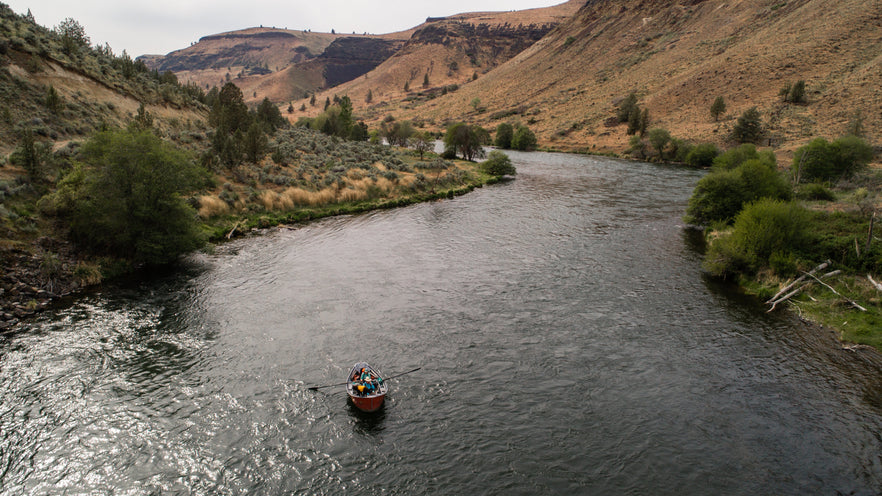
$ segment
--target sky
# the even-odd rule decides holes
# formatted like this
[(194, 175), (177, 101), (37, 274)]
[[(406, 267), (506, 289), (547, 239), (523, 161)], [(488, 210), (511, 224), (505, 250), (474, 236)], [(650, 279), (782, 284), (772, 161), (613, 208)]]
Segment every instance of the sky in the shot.
[(73, 18), (83, 26), (93, 45), (108, 43), (117, 55), (125, 51), (132, 57), (148, 54), (164, 54), (189, 46), (203, 36), (260, 26), (294, 29), (309, 29), (315, 32), (364, 33), (382, 34), (405, 30), (419, 25), (428, 17), (438, 17), (467, 12), (520, 10), (561, 4), (565, 0), (447, 0), (439, 2), (416, 0), (100, 0), (0, 0), (8, 5), (17, 13), (24, 14), (30, 9), (37, 23), (48, 28), (53, 28), (66, 18)]

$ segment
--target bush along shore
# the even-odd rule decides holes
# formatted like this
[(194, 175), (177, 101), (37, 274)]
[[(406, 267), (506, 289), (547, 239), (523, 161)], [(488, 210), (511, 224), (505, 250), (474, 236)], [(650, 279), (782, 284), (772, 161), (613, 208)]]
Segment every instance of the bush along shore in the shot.
[(859, 137), (847, 136), (830, 142), (820, 138), (797, 150), (789, 168), (779, 168), (772, 152), (758, 151), (753, 144), (745, 144), (714, 157), (709, 174), (698, 182), (691, 198), (684, 220), (690, 224), (703, 226), (707, 243), (704, 268), (712, 276), (737, 281), (743, 289), (767, 302), (769, 312), (790, 308), (802, 317), (836, 330), (840, 339), (850, 345), (869, 346), (882, 351), (882, 246), (879, 239), (878, 210), (881, 202), (882, 171), (867, 166), (874, 157), (873, 149)]

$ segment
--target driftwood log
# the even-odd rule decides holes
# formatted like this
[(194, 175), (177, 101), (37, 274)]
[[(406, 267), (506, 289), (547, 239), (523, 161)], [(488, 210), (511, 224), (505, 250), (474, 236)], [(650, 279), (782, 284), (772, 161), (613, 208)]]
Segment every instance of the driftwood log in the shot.
[(868, 274), (867, 277), (868, 279), (871, 283), (877, 290), (882, 291), (882, 284), (876, 282), (870, 274)]
[[(806, 287), (811, 284), (811, 280), (798, 288), (788, 293), (786, 293), (809, 277), (829, 267), (832, 262), (828, 259), (808, 273), (801, 276), (780, 290), (765, 303), (773, 305), (768, 311), (769, 312), (773, 311), (778, 303), (784, 302), (799, 293)], [(837, 274), (831, 273), (828, 275), (823, 276), (828, 277)]]

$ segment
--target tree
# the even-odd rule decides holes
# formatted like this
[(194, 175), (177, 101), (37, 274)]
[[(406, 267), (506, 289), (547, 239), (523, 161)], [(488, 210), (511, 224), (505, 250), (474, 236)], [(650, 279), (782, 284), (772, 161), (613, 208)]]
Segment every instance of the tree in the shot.
[(714, 120), (714, 121), (718, 121), (721, 115), (725, 113), (726, 109), (726, 104), (722, 96), (717, 96), (710, 108), (710, 112)]
[(263, 128), (260, 122), (255, 120), (249, 127), (244, 137), (243, 145), (246, 158), (252, 163), (258, 163), (263, 156), (268, 145), (268, 140), (264, 133)]
[(278, 107), (272, 103), (269, 99), (265, 97), (257, 109), (256, 116), (257, 121), (263, 125), (268, 133), (273, 133), (279, 128), (284, 126), (289, 122), (282, 116)]
[(206, 181), (206, 172), (196, 166), (188, 155), (149, 131), (140, 130), (102, 131), (83, 145), (82, 156), (85, 163), (77, 166), (77, 172), (69, 174), (59, 185), (59, 198), (64, 198), (59, 212), (68, 217), (71, 236), (79, 247), (92, 253), (122, 257), (136, 264), (165, 264), (182, 254), (200, 247), (205, 240), (197, 225), (196, 212), (179, 196)]
[(26, 128), (22, 133), (19, 145), (11, 155), (10, 160), (13, 164), (21, 166), (32, 181), (40, 181), (43, 177), (43, 167), (48, 149), (36, 142), (33, 132), (30, 128)]
[(44, 102), (45, 106), (49, 109), (54, 113), (58, 113), (64, 106), (64, 100), (58, 93), (52, 84), (51, 84), (47, 90), (46, 96)]
[(651, 145), (657, 152), (660, 160), (664, 158), (664, 149), (671, 139), (670, 133), (666, 130), (662, 128), (652, 128), (648, 134), (648, 139)]
[(482, 171), (494, 176), (499, 177), (507, 175), (516, 175), (516, 170), (509, 157), (504, 153), (498, 150), (493, 150), (490, 153), (486, 161), (481, 164)]
[(366, 96), (365, 101), (367, 104), (371, 104), (373, 100), (373, 94), (371, 89), (370, 88)]
[(764, 133), (763, 125), (761, 119), (760, 113), (756, 107), (752, 107), (744, 112), (737, 120), (732, 132), (732, 136), (734, 140), (740, 143), (754, 143), (758, 142)]
[(424, 154), (434, 149), (434, 140), (427, 132), (418, 132), (415, 133), (411, 142), (412, 146), (420, 155), (420, 160), (423, 160)]
[(310, 100), (309, 99), (310, 106), (313, 106), (313, 108), (316, 104), (316, 99), (315, 94), (312, 94)]
[(137, 129), (144, 130), (150, 129), (153, 127), (154, 119), (152, 115), (147, 111), (145, 106), (142, 102), (139, 106), (136, 114), (134, 119), (130, 125)]
[(78, 22), (72, 18), (66, 18), (55, 28), (55, 32), (60, 36), (63, 50), (67, 55), (71, 56), (79, 52), (80, 49), (89, 47), (90, 43), (90, 39), (85, 32), (85, 28)]
[(530, 151), (535, 150), (537, 143), (537, 139), (535, 135), (527, 126), (519, 125), (514, 132), (511, 142), (511, 148), (522, 151)]
[(494, 145), (498, 148), (507, 149), (511, 148), (514, 129), (511, 123), (502, 123), (497, 126)]
[(429, 76), (427, 72), (424, 76), (423, 85), (424, 88), (426, 88), (430, 86)]
[(460, 155), (466, 160), (472, 161), (477, 158), (482, 158), (484, 155), (483, 145), (489, 140), (489, 134), (478, 125), (470, 126), (464, 123), (455, 123), (449, 127), (444, 137), (445, 148), (447, 152), (453, 155)]
[(619, 103), (618, 110), (616, 115), (619, 122), (630, 122), (630, 117), (633, 109), (637, 104), (638, 99), (636, 93), (633, 91)]
[(806, 84), (804, 80), (800, 80), (793, 84), (789, 84), (781, 89), (780, 94), (784, 102), (791, 103), (806, 103)]

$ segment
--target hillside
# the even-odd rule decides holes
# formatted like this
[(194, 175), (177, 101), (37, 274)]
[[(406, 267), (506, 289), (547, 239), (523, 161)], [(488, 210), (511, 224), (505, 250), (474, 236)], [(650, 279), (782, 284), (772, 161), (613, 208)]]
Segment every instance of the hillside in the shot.
[[(771, 143), (788, 151), (814, 136), (837, 137), (857, 114), (862, 117), (869, 141), (882, 144), (882, 13), (878, 3), (855, 0), (759, 0), (670, 2), (646, 0), (589, 1), (570, 20), (513, 59), (453, 93), (428, 101), (388, 102), (386, 112), (400, 119), (419, 119), (439, 127), (448, 121), (465, 120), (493, 129), (505, 117), (529, 123), (544, 145), (566, 150), (603, 149), (620, 152), (627, 144), (624, 126), (607, 127), (605, 123), (614, 113), (617, 102), (632, 91), (638, 92), (641, 106), (649, 109), (653, 126), (665, 127), (677, 137), (722, 142), (739, 114), (752, 106), (757, 106), (769, 128)], [(805, 79), (808, 91), (807, 105), (784, 104), (778, 95), (782, 86)], [(708, 110), (716, 96), (724, 96), (729, 109), (719, 123), (712, 120)], [(356, 85), (333, 90), (340, 93), (359, 93)], [(469, 104), (479, 97), (482, 107), (477, 111)], [(381, 67), (366, 77), (378, 80)], [(396, 86), (385, 90), (396, 93)]]
[(162, 56), (156, 55), (139, 57), (147, 66), (160, 72), (172, 71), (184, 82), (193, 82), (206, 91), (214, 86), (221, 86), (232, 79), (242, 90), (248, 102), (257, 103), (267, 96), (276, 102), (289, 101), (320, 89), (338, 84), (368, 72), (394, 53), (410, 35), (410, 31), (377, 36), (369, 35), (318, 33), (306, 31), (259, 27), (207, 36), (189, 47)]
[[(331, 88), (319, 95), (319, 100), (335, 95), (349, 95), (357, 111), (361, 111), (367, 119), (375, 121), (390, 113), (394, 113), (402, 106), (413, 106), (424, 100), (434, 98), (450, 89), (455, 89), (489, 73), (532, 45), (575, 14), (585, 0), (572, 0), (552, 7), (506, 12), (485, 12), (465, 13), (443, 18), (428, 18), (427, 22), (415, 28), (412, 36), (396, 54), (364, 76)], [(322, 108), (311, 107), (304, 112), (294, 112), (292, 119), (304, 115), (315, 116)]]

